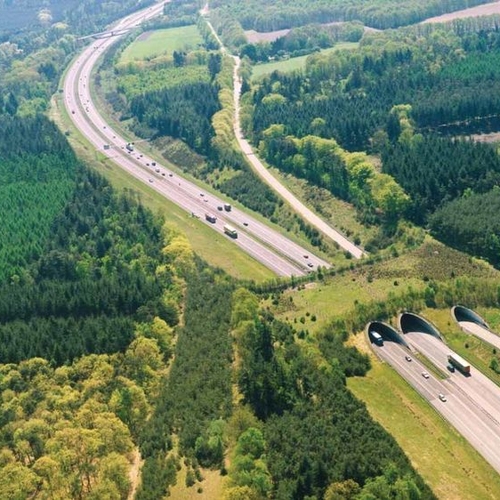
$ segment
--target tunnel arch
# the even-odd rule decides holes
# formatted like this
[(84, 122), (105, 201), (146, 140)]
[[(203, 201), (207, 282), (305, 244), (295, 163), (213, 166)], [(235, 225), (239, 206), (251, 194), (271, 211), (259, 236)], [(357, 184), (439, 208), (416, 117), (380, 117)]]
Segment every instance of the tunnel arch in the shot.
[(373, 342), (372, 332), (377, 332), (384, 340), (392, 341), (402, 345), (407, 348), (410, 349), (409, 345), (399, 332), (392, 326), (383, 322), (377, 321), (373, 321), (368, 323), (365, 329), (367, 335), (371, 343)]
[(484, 319), (480, 316), (474, 311), (464, 306), (456, 305), (451, 308), (451, 314), (454, 320), (458, 323), (466, 321), (467, 322), (471, 322), (478, 325), (483, 327), (489, 330), (489, 326)]
[(427, 334), (435, 337), (442, 341), (444, 341), (440, 333), (436, 327), (426, 319), (423, 317), (414, 313), (406, 312), (401, 313), (398, 319), (399, 328), (403, 334), (411, 332), (417, 332)]

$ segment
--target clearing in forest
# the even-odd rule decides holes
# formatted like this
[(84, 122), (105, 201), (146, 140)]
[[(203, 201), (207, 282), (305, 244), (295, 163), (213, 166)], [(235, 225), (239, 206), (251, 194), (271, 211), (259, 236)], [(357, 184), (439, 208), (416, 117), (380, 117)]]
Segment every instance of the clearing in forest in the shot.
[(166, 54), (170, 54), (174, 51), (187, 51), (195, 48), (202, 43), (202, 39), (195, 25), (165, 29), (144, 33), (125, 49), (120, 60), (121, 63), (128, 63), (134, 61), (154, 58)]

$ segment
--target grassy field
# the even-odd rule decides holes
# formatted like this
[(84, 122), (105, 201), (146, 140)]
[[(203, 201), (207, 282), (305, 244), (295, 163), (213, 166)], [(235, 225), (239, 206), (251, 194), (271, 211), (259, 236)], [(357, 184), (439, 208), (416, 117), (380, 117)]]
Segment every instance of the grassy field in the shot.
[(138, 60), (150, 59), (156, 57), (166, 54), (170, 54), (174, 51), (188, 51), (193, 49), (203, 42), (196, 25), (173, 28), (158, 30), (151, 32), (146, 32), (141, 35), (131, 44), (125, 49), (120, 59), (120, 63), (126, 63)]
[[(274, 72), (272, 71), (290, 72), (296, 70), (304, 69), (308, 55), (296, 57), (285, 60), (271, 62), (260, 64), (253, 66), (252, 78), (256, 79), (262, 76)], [(342, 42), (333, 47), (320, 51), (324, 54), (344, 49), (353, 49), (357, 47), (359, 43), (351, 42)]]
[[(373, 367), (366, 377), (348, 379), (348, 386), (358, 398), (365, 402), (370, 413), (388, 432), (392, 434), (409, 458), (413, 465), (441, 500), (483, 500), (500, 498), (500, 477), (482, 457), (453, 429), (436, 413), (434, 409), (391, 368), (372, 357)], [(367, 351), (364, 336), (358, 335), (355, 340), (358, 347)]]
[[(491, 278), (498, 277), (498, 273), (488, 266), (469, 259), (467, 255), (448, 248), (428, 238), (420, 247), (399, 257), (347, 271), (341, 274), (325, 278), (323, 281), (306, 285), (297, 289), (284, 291), (277, 299), (278, 303), (273, 305), (273, 310), (280, 319), (292, 321), (300, 328), (307, 328), (312, 334), (334, 318), (340, 316), (352, 310), (357, 302), (362, 303), (385, 300), (390, 294), (401, 294), (411, 287), (414, 291), (427, 287), (427, 280), (431, 279), (439, 281), (447, 280), (453, 272), (456, 277), (463, 276)], [(267, 305), (271, 306), (271, 299)]]
[(185, 233), (194, 251), (211, 265), (222, 268), (231, 275), (237, 278), (259, 281), (264, 281), (276, 275), (242, 251), (221, 234), (216, 233), (202, 222), (192, 217), (186, 212), (117, 166), (94, 149), (76, 130), (73, 126), (63, 107), (60, 96), (56, 96), (51, 111), (51, 117), (60, 127), (62, 131), (71, 130), (69, 138), (71, 144), (81, 159), (88, 165), (102, 173), (118, 190), (126, 190), (138, 196), (143, 204), (156, 213), (161, 213), (164, 217), (168, 226)]

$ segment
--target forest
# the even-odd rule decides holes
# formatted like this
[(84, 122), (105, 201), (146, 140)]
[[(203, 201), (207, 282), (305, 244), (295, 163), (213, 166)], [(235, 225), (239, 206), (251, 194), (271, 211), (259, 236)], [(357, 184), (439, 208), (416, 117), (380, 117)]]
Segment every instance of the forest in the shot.
[[(426, 26), (410, 27), (386, 33), (364, 35), (358, 49), (325, 55), (320, 53), (309, 56), (304, 72), (282, 73), (276, 72), (249, 86), (250, 90), (244, 98), (246, 131), (265, 159), (272, 165), (330, 191), (336, 196), (353, 203), (358, 211), (358, 218), (368, 224), (381, 222), (392, 227), (398, 219), (407, 218), (425, 227), (433, 212), (441, 208), (439, 225), (434, 225), (433, 234), (447, 242), (456, 222), (446, 220), (453, 213), (446, 209), (446, 204), (470, 192), (484, 195), (498, 183), (499, 159), (494, 147), (464, 139), (468, 134), (498, 130), (500, 107), (495, 89), (500, 45), (497, 18), (483, 20), (465, 20), (438, 27)], [(457, 237), (452, 245), (497, 263), (492, 253)], [(359, 154), (349, 151), (366, 151), (380, 156), (382, 176), (376, 174), (364, 160), (361, 164)], [(390, 177), (405, 191), (392, 198), (388, 197)], [(478, 210), (478, 227), (484, 227), (487, 215)], [(489, 242), (495, 239), (495, 232), (490, 228), (485, 239)]]
[[(156, 268), (163, 264), (162, 250), (164, 243), (161, 221), (156, 219), (131, 197), (116, 196), (103, 178), (78, 164), (71, 149), (60, 132), (46, 119), (40, 117), (33, 123), (24, 124), (24, 120), (8, 119), (12, 133), (11, 147), (15, 151), (20, 147), (14, 138), (30, 126), (40, 125), (38, 132), (39, 143), (26, 146), (26, 153), (37, 149), (41, 158), (47, 157), (48, 165), (31, 163), (29, 181), (45, 196), (30, 202), (39, 205), (47, 199), (46, 175), (54, 156), (73, 163), (74, 179), (66, 194), (45, 218), (37, 217), (38, 209), (19, 213), (17, 208), (26, 196), (23, 184), (11, 194), (10, 207), (4, 212), (6, 221), (15, 219), (26, 234), (17, 251), (19, 262), (14, 270), (7, 267), (14, 257), (7, 251), (4, 267), (11, 271), (0, 284), (0, 362), (16, 362), (33, 357), (43, 357), (58, 365), (85, 354), (123, 351), (133, 338), (134, 321), (149, 320), (156, 316), (173, 324), (177, 321), (176, 312), (162, 303), (162, 289), (170, 281), (166, 272), (161, 279), (154, 274)], [(10, 241), (2, 238), (2, 248), (10, 249)], [(33, 218), (39, 233), (32, 234)], [(15, 177), (23, 175), (21, 166)]]
[(342, 498), (334, 495), (346, 489), (351, 499), (388, 498), (434, 498), (433, 494), (413, 469), (392, 438), (371, 419), (364, 406), (352, 396), (345, 386), (346, 373), (363, 375), (369, 367), (368, 359), (355, 350), (344, 346), (341, 332), (329, 328), (321, 333), (323, 358), (321, 367), (313, 353), (295, 343), (295, 333), (291, 326), (276, 319), (268, 312), (258, 310), (258, 301), (247, 290), (236, 290), (232, 319), (235, 330), (236, 349), (241, 359), (238, 369), (238, 385), (246, 403), (260, 420), (239, 434), (234, 460), (228, 474), (233, 486), (228, 492), (227, 499), (236, 498), (237, 488), (246, 488), (247, 499), (270, 495), (274, 498)]
[(322, 23), (357, 20), (370, 27), (381, 29), (395, 28), (419, 22), (426, 18), (486, 3), (488, 0), (455, 0), (444, 2), (433, 0), (423, 0), (416, 4), (411, 0), (396, 1), (392, 0), (384, 0), (377, 2), (367, 0), (351, 0), (347, 2), (343, 0), (300, 0), (268, 2), (264, 0), (253, 0), (245, 2), (234, 2), (230, 0), (214, 0), (211, 4), (211, 9), (217, 15), (219, 11), (226, 11), (246, 30), (252, 29), (262, 32), (266, 32), (313, 23)]

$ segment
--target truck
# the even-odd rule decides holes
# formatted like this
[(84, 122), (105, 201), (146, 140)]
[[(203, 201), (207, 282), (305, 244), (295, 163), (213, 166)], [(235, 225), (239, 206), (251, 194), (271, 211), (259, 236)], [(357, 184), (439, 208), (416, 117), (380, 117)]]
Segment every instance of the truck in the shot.
[(224, 209), (225, 211), (229, 212), (233, 209), (232, 208), (231, 204), (225, 203), (224, 204)]
[(132, 152), (134, 151), (134, 147), (133, 144), (129, 143), (127, 143), (126, 147), (127, 151)]
[(464, 374), (466, 375), (470, 375), (470, 364), (457, 354), (454, 353), (450, 353), (447, 358), (450, 365), (454, 367)]
[(205, 213), (205, 218), (208, 222), (212, 223), (216, 223), (217, 219), (217, 217), (216, 216), (209, 213)]
[(237, 238), (238, 234), (235, 228), (227, 224), (225, 224), (224, 227), (224, 233), (231, 237), (232, 238)]
[(381, 335), (379, 333), (371, 331), (370, 334), (373, 340), (376, 345), (383, 346), (383, 339)]

